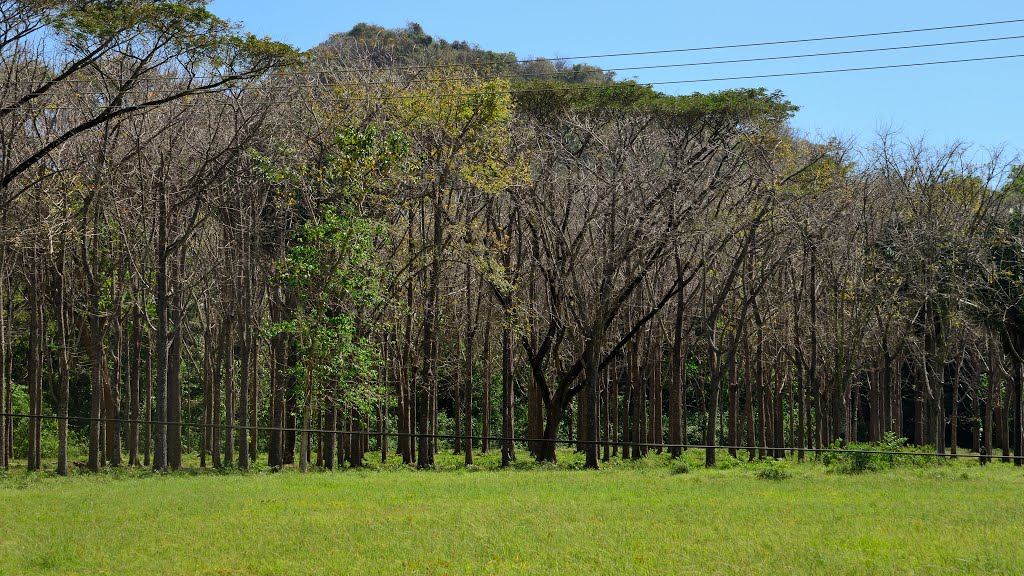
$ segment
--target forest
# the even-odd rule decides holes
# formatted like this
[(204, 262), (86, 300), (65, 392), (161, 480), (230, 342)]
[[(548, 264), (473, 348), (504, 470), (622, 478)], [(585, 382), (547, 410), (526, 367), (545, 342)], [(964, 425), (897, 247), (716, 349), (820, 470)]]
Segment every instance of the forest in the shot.
[(492, 451), (505, 467), (518, 460), (553, 462), (575, 449), (589, 468), (697, 449), (708, 468), (724, 453), (746, 460), (819, 458), (823, 450), (907, 443), (927, 452), (1024, 463), (1024, 176), (1016, 150), (932, 144), (898, 131), (881, 131), (868, 141), (808, 137), (789, 123), (798, 107), (783, 94), (755, 88), (672, 96), (595, 66), (491, 52), (465, 42), (434, 39), (417, 24), (394, 30), (362, 23), (306, 52), (244, 32), (197, 1), (0, 0), (0, 465), (68, 473), (113, 468), (358, 468), (372, 458), (431, 469), (439, 452), (455, 453), (467, 466)]

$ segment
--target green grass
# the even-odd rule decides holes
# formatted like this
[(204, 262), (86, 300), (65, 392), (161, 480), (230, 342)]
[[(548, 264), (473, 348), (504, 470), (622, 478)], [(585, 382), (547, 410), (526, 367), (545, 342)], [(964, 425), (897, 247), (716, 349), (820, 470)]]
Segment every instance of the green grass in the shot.
[(565, 451), (558, 466), (519, 465), (509, 470), (496, 470), (494, 455), (483, 460), (477, 470), (464, 470), (453, 456), (442, 457), (438, 471), (413, 471), (396, 464), (341, 472), (220, 473), (191, 471), (162, 476), (143, 471), (121, 470), (63, 478), (14, 470), (0, 477), (0, 574), (717, 574), (1018, 574), (1024, 566), (1024, 471), (1002, 463), (981, 467), (970, 461), (858, 474), (836, 474), (815, 463), (783, 465), (783, 473), (763, 473), (764, 465), (743, 463), (726, 470), (704, 470), (697, 452), (687, 454), (688, 471), (660, 455), (638, 463), (614, 461), (598, 472), (579, 470), (579, 456)]

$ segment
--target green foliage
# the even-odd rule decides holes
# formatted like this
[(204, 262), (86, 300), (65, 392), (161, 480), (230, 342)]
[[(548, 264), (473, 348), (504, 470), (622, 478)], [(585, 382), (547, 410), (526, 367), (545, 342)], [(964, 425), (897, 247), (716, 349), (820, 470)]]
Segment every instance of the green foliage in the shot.
[[(444, 436), (449, 436), (463, 433), (462, 429), (457, 431), (454, 420), (448, 413), (439, 410), (437, 418), (437, 434)], [(438, 443), (449, 448), (452, 444), (450, 439), (439, 439)]]
[(783, 93), (779, 91), (769, 92), (761, 87), (754, 89), (736, 89), (710, 93), (696, 93), (678, 96), (660, 96), (655, 100), (656, 110), (665, 122), (680, 122), (688, 124), (700, 119), (709, 119), (744, 125), (755, 125), (759, 124), (780, 125), (787, 121), (799, 108), (786, 100)]
[(163, 34), (177, 38), (177, 43), (194, 42), (205, 35), (207, 44), (214, 36), (223, 34), (232, 28), (228, 22), (215, 16), (206, 9), (206, 2), (202, 0), (172, 0), (168, 1), (114, 0), (103, 2), (66, 2), (63, 7), (49, 14), (49, 23), (58, 31), (65, 34), (74, 42), (81, 44), (116, 39), (133, 31)]
[(46, 22), (63, 38), (69, 48), (82, 53), (97, 52), (119, 46), (122, 54), (131, 53), (123, 47), (133, 43), (146, 42), (154, 48), (139, 53), (169, 61), (174, 59), (194, 65), (200, 62), (220, 68), (263, 70), (296, 62), (298, 54), (291, 46), (242, 32), (240, 26), (216, 16), (207, 9), (205, 0), (113, 0), (101, 2), (54, 2), (44, 14)]
[(1010, 173), (1007, 182), (1003, 188), (1003, 192), (1008, 196), (1014, 199), (1020, 199), (1024, 198), (1024, 165), (1015, 165), (1010, 169)]
[[(56, 456), (58, 452), (58, 421), (51, 418), (45, 418), (40, 421), (40, 453), (43, 459)], [(27, 457), (28, 452), (29, 424), (29, 418), (13, 418), (14, 432), (14, 458), (22, 459)], [(15, 383), (12, 387), (10, 412), (16, 414), (29, 414), (29, 399), (26, 387)], [(76, 432), (73, 427), (69, 427), (68, 433), (69, 453), (71, 458), (85, 453), (87, 444), (86, 439)], [(44, 406), (43, 414), (52, 414), (51, 410)]]
[(719, 454), (716, 463), (716, 468), (720, 470), (730, 470), (741, 466), (741, 461), (730, 454), (726, 453), (727, 454)]
[[(29, 418), (13, 418), (14, 430), (14, 458), (26, 458), (28, 453), (28, 438)], [(46, 419), (41, 422), (40, 449), (40, 454), (56, 454), (57, 442), (57, 431), (56, 420)], [(29, 396), (25, 386), (15, 383), (12, 387), (10, 412), (17, 414), (29, 414)]]
[[(876, 472), (902, 466), (919, 466), (934, 465), (941, 461), (936, 457), (922, 454), (907, 447), (907, 438), (898, 438), (893, 432), (886, 432), (881, 441), (876, 443), (850, 443), (845, 446), (838, 440), (828, 447), (842, 452), (825, 452), (822, 457), (822, 462), (829, 470), (844, 473)], [(935, 451), (927, 446), (919, 449), (926, 452)]]
[(283, 333), (295, 338), (301, 345), (303, 354), (296, 367), (299, 381), (313, 380), (320, 383), (373, 378), (376, 359), (370, 343), (359, 334), (357, 311), (380, 302), (382, 297), (381, 274), (374, 256), (373, 242), (379, 227), (371, 221), (357, 217), (340, 215), (327, 207), (317, 221), (307, 222), (296, 236), (287, 257), (278, 268), (279, 280), (298, 294), (299, 304), (292, 319), (275, 324), (271, 333)]
[[(256, 153), (250, 155), (267, 182), (280, 188), (286, 203), (296, 201), (295, 190), (305, 190), (301, 197), (306, 219), (292, 237), (286, 256), (276, 266), (276, 282), (295, 296), (296, 304), (289, 318), (269, 326), (270, 335), (285, 335), (298, 345), (300, 356), (294, 368), (296, 380), (303, 383), (303, 394), (315, 395), (330, 386), (338, 399), (357, 409), (367, 410), (380, 394), (373, 386), (379, 361), (375, 345), (365, 336), (370, 332), (369, 317), (365, 312), (385, 303), (387, 270), (378, 255), (379, 248), (386, 240), (387, 227), (374, 214), (386, 189), (402, 174), (409, 144), (401, 134), (382, 135), (374, 126), (362, 130), (342, 129), (336, 138), (333, 154), (321, 163), (293, 166)], [(291, 153), (282, 150), (285, 159)]]
[(688, 461), (682, 460), (672, 466), (672, 474), (685, 474), (689, 473), (691, 469)]
[(630, 81), (612, 83), (596, 88), (589, 86), (581, 89), (556, 80), (533, 80), (515, 85), (516, 106), (538, 119), (549, 122), (556, 121), (570, 111), (600, 117), (624, 112), (649, 115), (665, 126), (690, 126), (701, 123), (711, 126), (751, 126), (762, 125), (779, 126), (789, 119), (799, 108), (785, 99), (781, 92), (768, 92), (763, 89), (747, 89), (674, 96), (659, 93), (650, 87)]
[(786, 461), (780, 460), (768, 459), (756, 470), (755, 475), (759, 478), (765, 480), (772, 480), (776, 481), (791, 478), (792, 474)]

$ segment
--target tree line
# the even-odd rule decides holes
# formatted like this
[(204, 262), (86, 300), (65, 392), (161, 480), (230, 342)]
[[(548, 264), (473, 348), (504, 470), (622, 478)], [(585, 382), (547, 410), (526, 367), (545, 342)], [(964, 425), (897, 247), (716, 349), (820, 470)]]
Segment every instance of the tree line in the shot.
[(1024, 445), (1024, 232), (1021, 225), (1024, 174), (1007, 151), (979, 151), (958, 143), (941, 148), (883, 133), (868, 144), (805, 138), (788, 125), (796, 107), (781, 94), (753, 88), (672, 97), (591, 67), (515, 59), (427, 36), (417, 25), (393, 32), (363, 24), (302, 55), (284, 44), (248, 36), (195, 1), (2, 1), (0, 5), (0, 426), (0, 467), (24, 457), (31, 471), (55, 454), (58, 473), (67, 474), (69, 446), (81, 441), (87, 469), (125, 465), (177, 470), (190, 453), (204, 466), (247, 468), (258, 457), (271, 466), (361, 466), (370, 450), (428, 468), (439, 449), (452, 449), (472, 465), (474, 453), (500, 450), (503, 465), (523, 456), (554, 462), (558, 442), (575, 442), (588, 464), (699, 445), (713, 467), (719, 446), (749, 458), (805, 457), (806, 450), (897, 436), (945, 452), (1020, 455)]

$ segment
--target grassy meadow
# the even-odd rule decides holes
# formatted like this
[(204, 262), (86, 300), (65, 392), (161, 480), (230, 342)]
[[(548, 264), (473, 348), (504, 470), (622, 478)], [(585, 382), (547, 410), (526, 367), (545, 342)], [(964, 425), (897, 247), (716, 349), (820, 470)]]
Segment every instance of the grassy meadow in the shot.
[(689, 452), (681, 464), (661, 455), (633, 463), (614, 459), (598, 471), (581, 470), (579, 455), (564, 451), (557, 466), (522, 463), (499, 471), (494, 453), (467, 471), (453, 455), (442, 456), (437, 470), (417, 471), (393, 464), (341, 471), (221, 472), (190, 470), (164, 475), (125, 469), (61, 478), (14, 469), (0, 476), (0, 574), (207, 574), (212, 575), (387, 574), (1020, 574), (1024, 567), (1024, 470), (998, 462), (982, 468), (974, 461), (918, 464), (853, 474), (838, 472), (815, 462), (769, 466), (723, 458), (723, 469), (704, 470), (698, 452)]

